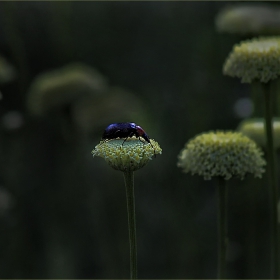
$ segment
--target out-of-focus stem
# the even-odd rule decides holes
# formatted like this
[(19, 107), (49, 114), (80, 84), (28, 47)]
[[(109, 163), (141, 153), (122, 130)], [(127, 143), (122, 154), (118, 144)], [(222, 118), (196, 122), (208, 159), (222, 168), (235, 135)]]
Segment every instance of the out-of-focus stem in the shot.
[(227, 237), (227, 228), (226, 201), (226, 182), (223, 178), (219, 177), (218, 180), (218, 279), (225, 279), (226, 277), (226, 257)]
[(268, 170), (268, 176), (270, 188), (271, 200), (271, 204), (272, 233), (271, 256), (272, 260), (271, 265), (272, 263), (272, 279), (279, 279), (279, 264), (278, 233), (279, 232), (278, 228), (277, 207), (279, 194), (278, 196), (278, 183), (277, 176), (275, 168), (276, 163), (275, 158), (275, 152), (273, 140), (273, 117), (272, 119), (273, 111), (273, 101), (270, 82), (263, 85), (263, 89), (265, 101), (265, 127), (267, 142), (267, 158), (268, 164), (267, 168)]

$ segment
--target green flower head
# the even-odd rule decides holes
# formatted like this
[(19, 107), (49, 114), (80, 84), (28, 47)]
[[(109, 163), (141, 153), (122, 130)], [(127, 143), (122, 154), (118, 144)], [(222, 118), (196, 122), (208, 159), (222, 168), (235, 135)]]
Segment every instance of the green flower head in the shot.
[(259, 80), (264, 83), (277, 78), (280, 74), (280, 37), (260, 37), (260, 38), (249, 40), (244, 41), (234, 46), (233, 50), (228, 57), (224, 65), (223, 69), (223, 73), (230, 76), (235, 77), (241, 78), (241, 82), (246, 83), (250, 83), (254, 80)]
[(98, 156), (103, 157), (108, 164), (113, 168), (124, 172), (131, 171), (135, 171), (143, 167), (157, 154), (161, 154), (162, 150), (156, 141), (150, 138), (150, 143), (144, 142), (135, 137), (125, 139), (127, 140), (125, 142), (124, 139), (114, 139), (107, 141), (101, 141), (95, 148), (92, 152), (93, 157)]
[(276, 6), (265, 4), (247, 4), (240, 4), (232, 6), (228, 6), (219, 13), (216, 18), (216, 27), (219, 32), (229, 33), (233, 33), (243, 35), (247, 34), (254, 35), (273, 35), (280, 34), (280, 9)]
[[(259, 146), (264, 147), (266, 146), (266, 136), (264, 123), (264, 119), (260, 118), (250, 118), (252, 119), (247, 119), (242, 121), (239, 125), (237, 129), (239, 131), (248, 137), (256, 142)], [(280, 148), (280, 118), (273, 118), (273, 128), (274, 146), (277, 150), (278, 149)]]
[(234, 176), (243, 179), (247, 173), (251, 173), (256, 177), (261, 177), (264, 170), (263, 166), (266, 164), (262, 156), (262, 152), (252, 140), (240, 133), (232, 132), (226, 132), (219, 131), (215, 132), (204, 133), (192, 139), (186, 144), (184, 149), (180, 152), (179, 156), (178, 167), (181, 167), (185, 173), (190, 172), (192, 175), (197, 174), (204, 177), (205, 180), (209, 180), (213, 177), (221, 177), (227, 180)]

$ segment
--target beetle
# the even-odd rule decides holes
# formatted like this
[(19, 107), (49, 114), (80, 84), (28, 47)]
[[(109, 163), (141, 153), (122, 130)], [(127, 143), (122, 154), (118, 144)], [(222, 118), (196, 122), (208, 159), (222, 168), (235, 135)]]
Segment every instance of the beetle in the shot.
[[(118, 138), (125, 138), (122, 144), (122, 146), (129, 136), (130, 137), (134, 136), (138, 137), (141, 142), (141, 136), (146, 141), (151, 144), (152, 148), (153, 146), (150, 141), (150, 139), (146, 132), (138, 125), (136, 123), (124, 122), (122, 123), (114, 123), (109, 125), (105, 130), (102, 137), (102, 140), (106, 140)], [(155, 154), (155, 149), (154, 152)]]
[(124, 143), (127, 139), (129, 137), (135, 136), (139, 138), (141, 137), (151, 144), (150, 139), (146, 132), (139, 126), (134, 123), (126, 122), (122, 123), (114, 123), (109, 125), (105, 130), (102, 137), (103, 140), (119, 138), (125, 138)]

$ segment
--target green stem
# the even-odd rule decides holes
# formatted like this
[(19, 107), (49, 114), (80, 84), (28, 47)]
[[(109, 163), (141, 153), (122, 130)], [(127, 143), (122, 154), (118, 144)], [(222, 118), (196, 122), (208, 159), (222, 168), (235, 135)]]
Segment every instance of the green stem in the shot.
[(125, 185), (126, 189), (127, 204), (128, 220), (129, 238), (130, 246), (130, 278), (133, 279), (137, 279), (137, 254), (136, 233), (136, 227), (135, 212), (135, 208), (134, 187), (134, 175), (133, 171), (126, 171), (128, 172), (124, 172)]
[(271, 190), (272, 214), (272, 246), (271, 250), (272, 258), (272, 278), (279, 278), (278, 272), (279, 274), (278, 264), (279, 266), (278, 255), (278, 222), (277, 215), (278, 193), (278, 189), (277, 176), (275, 168), (275, 152), (273, 140), (273, 117), (272, 119), (273, 102), (272, 93), (270, 89), (270, 83), (266, 83), (268, 84), (263, 84), (263, 90), (265, 97), (265, 126), (267, 142), (267, 146), (268, 176), (270, 184)]
[(260, 84), (258, 81), (253, 81), (251, 84), (251, 98), (253, 102), (254, 108), (252, 115), (253, 118), (258, 118), (263, 116), (264, 115), (263, 100), (261, 95), (260, 92), (261, 91)]
[(218, 218), (218, 271), (218, 279), (225, 279), (226, 277), (226, 258), (227, 236), (227, 228), (226, 201), (226, 182), (223, 178), (219, 177), (218, 180), (218, 213), (219, 211)]

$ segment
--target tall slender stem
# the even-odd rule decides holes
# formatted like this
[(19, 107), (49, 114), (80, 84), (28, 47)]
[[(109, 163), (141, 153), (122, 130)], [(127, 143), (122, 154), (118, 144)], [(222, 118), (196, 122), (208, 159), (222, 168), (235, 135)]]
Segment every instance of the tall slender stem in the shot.
[(251, 98), (253, 102), (254, 106), (254, 109), (252, 115), (253, 118), (258, 118), (263, 117), (264, 113), (263, 103), (263, 99), (260, 93), (262, 89), (260, 87), (260, 83), (257, 81), (253, 81), (251, 84)]
[(218, 255), (218, 279), (225, 279), (226, 277), (226, 257), (227, 237), (227, 225), (226, 204), (226, 182), (223, 178), (219, 177), (218, 180)]
[(267, 144), (268, 176), (271, 189), (270, 195), (271, 193), (272, 211), (272, 238), (271, 240), (272, 244), (271, 248), (272, 266), (272, 278), (279, 279), (279, 270), (278, 235), (278, 222), (277, 215), (278, 193), (278, 183), (277, 176), (275, 168), (275, 152), (273, 140), (273, 120), (272, 116), (273, 106), (273, 102), (272, 93), (270, 89), (271, 83), (266, 83), (268, 84), (263, 84), (263, 90), (265, 97), (265, 128), (266, 132)]
[(130, 278), (133, 279), (137, 279), (137, 254), (136, 233), (136, 227), (135, 212), (135, 208), (134, 187), (134, 175), (133, 171), (124, 172), (125, 185), (126, 189), (127, 206), (128, 218), (129, 240), (130, 246)]

